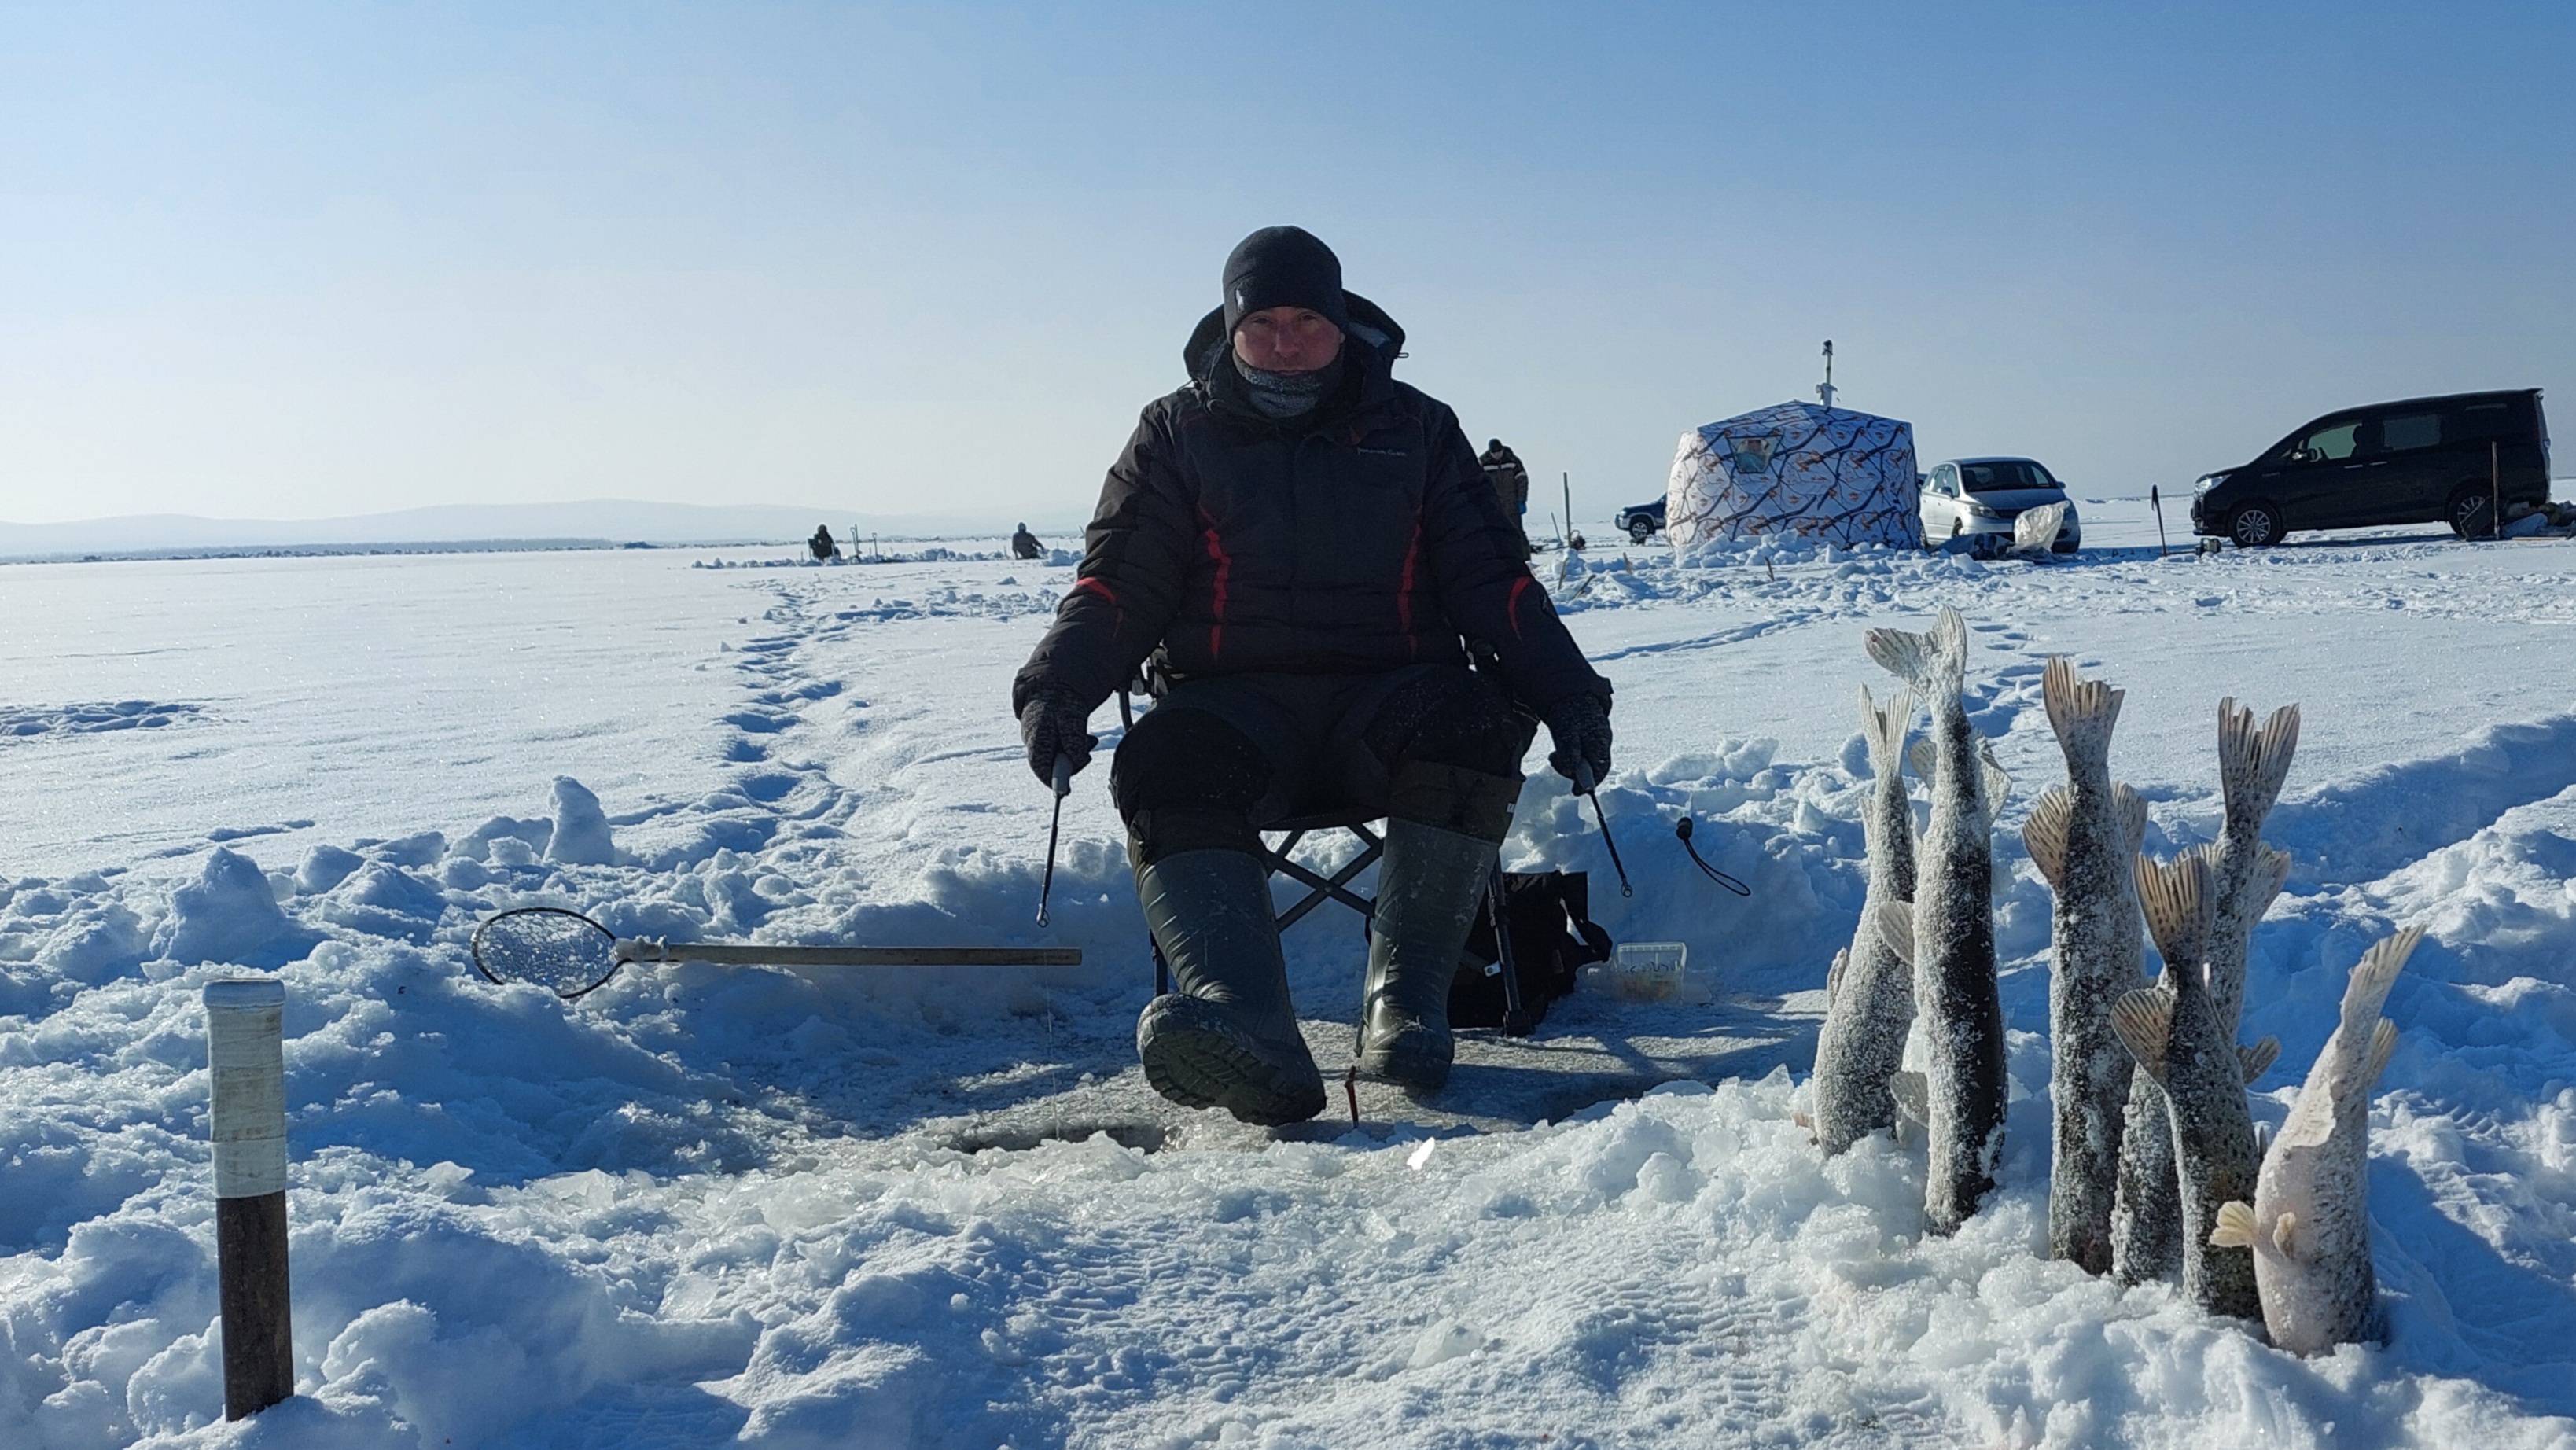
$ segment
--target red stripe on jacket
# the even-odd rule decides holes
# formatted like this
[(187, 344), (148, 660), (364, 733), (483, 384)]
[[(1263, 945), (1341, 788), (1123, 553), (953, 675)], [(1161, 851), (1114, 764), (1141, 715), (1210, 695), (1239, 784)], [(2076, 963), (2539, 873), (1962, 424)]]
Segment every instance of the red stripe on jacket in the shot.
[(1231, 560), (1212, 517), (1202, 507), (1199, 513), (1205, 550), (1214, 567), (1211, 589), (1213, 621), (1209, 631), (1209, 653), (1212, 661), (1221, 658), (1224, 621), (1227, 604)]
[(1516, 640), (1524, 637), (1519, 612), (1523, 594), (1534, 585), (1534, 577), (1525, 571), (1513, 584), (1507, 598), (1507, 616)]

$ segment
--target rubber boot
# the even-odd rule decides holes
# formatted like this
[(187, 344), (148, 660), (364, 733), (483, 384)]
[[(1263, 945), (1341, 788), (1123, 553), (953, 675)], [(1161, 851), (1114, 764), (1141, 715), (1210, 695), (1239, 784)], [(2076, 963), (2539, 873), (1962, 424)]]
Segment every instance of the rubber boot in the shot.
[(1187, 1107), (1222, 1107), (1246, 1123), (1278, 1125), (1308, 1120), (1321, 1112), (1326, 1102), (1323, 1080), (1297, 1025), (1264, 868), (1256, 857), (1230, 848), (1181, 851), (1141, 868), (1137, 878), (1146, 921), (1168, 964), (1178, 991), (1151, 1001), (1137, 1023), (1137, 1050), (1148, 1081), (1163, 1097)]
[(1496, 860), (1495, 843), (1397, 817), (1388, 822), (1365, 988), (1359, 1065), (1362, 1072), (1426, 1094), (1444, 1085), (1454, 1056), (1447, 1009), (1451, 984), (1476, 913), (1482, 906)]

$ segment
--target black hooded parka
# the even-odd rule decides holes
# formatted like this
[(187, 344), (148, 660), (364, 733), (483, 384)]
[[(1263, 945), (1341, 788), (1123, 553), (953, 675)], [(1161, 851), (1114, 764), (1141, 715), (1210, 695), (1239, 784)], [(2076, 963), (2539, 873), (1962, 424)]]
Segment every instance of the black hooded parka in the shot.
[(1055, 622), (1014, 681), (1015, 712), (1047, 686), (1061, 685), (1088, 708), (1108, 698), (1159, 648), (1161, 669), (1174, 680), (1235, 673), (1366, 674), (1425, 663), (1464, 663), (1463, 635), (1491, 651), (1512, 694), (1539, 713), (1577, 692), (1608, 698), (1611, 687), (1587, 663), (1523, 560), (1520, 530), (1505, 515), (1451, 409), (1390, 375), (1405, 335), (1375, 304), (1349, 293), (1341, 384), (1303, 417), (1273, 420), (1253, 407), (1232, 361), (1220, 310), (1203, 318), (1184, 349), (1191, 383), (1148, 406), (1102, 488), (1075, 586), (1061, 601)]

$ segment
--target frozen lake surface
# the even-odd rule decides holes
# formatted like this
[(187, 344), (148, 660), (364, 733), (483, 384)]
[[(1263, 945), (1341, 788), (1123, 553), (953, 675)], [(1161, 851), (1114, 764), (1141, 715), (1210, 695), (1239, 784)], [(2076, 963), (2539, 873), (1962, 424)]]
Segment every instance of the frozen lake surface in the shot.
[[(1169, 1109), (1142, 1086), (1131, 1039), (1151, 970), (1102, 770), (1068, 800), (1054, 930), (1032, 926), (1047, 799), (1022, 766), (1007, 684), (1073, 571), (997, 560), (812, 568), (773, 548), (0, 567), (0, 1445), (1088, 1445), (2576, 1445), (2576, 632), (2576, 545), (2464, 545), (2419, 531), (2162, 561), (2141, 507), (2087, 504), (2085, 556), (2043, 565), (1868, 553), (1676, 570), (1660, 548), (1539, 560), (1573, 630), (1618, 687), (1619, 772), (1602, 793), (1639, 889), (1620, 900), (1590, 818), (1544, 773), (1526, 788), (1506, 863), (1590, 870), (1597, 917), (1620, 939), (1687, 939), (1710, 1000), (1645, 1006), (1578, 992), (1529, 1044), (1467, 1040), (1455, 1084), (1427, 1107), (1364, 1089), (1361, 1110), (1274, 1135)], [(2045, 1260), (2048, 896), (2017, 841), (2028, 802), (2062, 775), (2037, 683), (2054, 652), (2128, 690), (2113, 762), (2152, 801), (2159, 854), (2214, 834), (2216, 702), (2303, 705), (2301, 752), (2267, 835), (2295, 856), (2292, 886), (2255, 936), (2246, 1030), (2285, 1042), (2255, 1109), (2278, 1124), (2363, 947), (2403, 922), (2431, 928), (2389, 1005), (2403, 1036), (2374, 1113), (2373, 1213), (2391, 1340), (2303, 1362), (2155, 1287), (2126, 1291)], [(1921, 627), (1942, 603), (1969, 617), (1971, 717), (2018, 783), (1997, 844), (1997, 911), (2015, 1095), (2001, 1191), (1957, 1238), (1921, 1235), (1921, 1147), (1876, 1143), (1824, 1164), (1792, 1121), (1827, 965), (1858, 913), (1864, 764), (1853, 705), (1865, 626)], [(250, 966), (286, 979), (300, 1399), (246, 1427), (220, 1424), (200, 986)], [(679, 938), (1080, 945), (1079, 971), (879, 974), (637, 966), (579, 1005), (481, 983), (464, 946), (480, 915), (528, 902), (580, 905), (623, 931)], [(1328, 1073), (1349, 1060), (1358, 933), (1321, 917), (1288, 937), (1300, 1008)], [(614, 859), (574, 860), (554, 829), (562, 776), (598, 796)], [(1686, 810), (1715, 862), (1756, 888), (1744, 902), (1706, 887), (1670, 834)]]

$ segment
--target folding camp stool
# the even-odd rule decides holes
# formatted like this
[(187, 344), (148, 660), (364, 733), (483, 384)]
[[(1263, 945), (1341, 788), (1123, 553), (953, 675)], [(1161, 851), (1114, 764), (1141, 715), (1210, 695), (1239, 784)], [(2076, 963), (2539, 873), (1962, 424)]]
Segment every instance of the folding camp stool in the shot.
[[(1259, 826), (1260, 854), (1267, 876), (1285, 875), (1307, 888), (1305, 895), (1276, 915), (1277, 930), (1283, 933), (1327, 902), (1347, 907), (1359, 915), (1364, 943), (1373, 927), (1375, 901), (1352, 888), (1351, 883), (1383, 857), (1385, 840), (1375, 827), (1383, 814), (1352, 808), (1295, 816)], [(1461, 969), (1500, 974), (1507, 1005), (1502, 1031), (1509, 1036), (1530, 1036), (1535, 1027), (1524, 1007), (1503, 905), (1504, 875), (1498, 857), (1492, 868), (1481, 906), (1494, 932), (1497, 960), (1489, 964), (1462, 953)], [(1310, 833), (1343, 830), (1358, 838), (1363, 850), (1327, 877), (1291, 858), (1294, 850)], [(1158, 996), (1173, 991), (1170, 969), (1159, 943), (1151, 943)], [(1119, 695), (1122, 724), (1132, 729), (1134, 717), (1129, 691)], [(1266, 840), (1268, 834), (1286, 833), (1275, 847)]]

